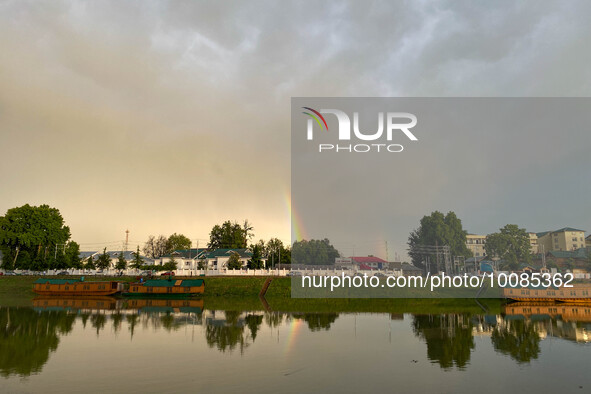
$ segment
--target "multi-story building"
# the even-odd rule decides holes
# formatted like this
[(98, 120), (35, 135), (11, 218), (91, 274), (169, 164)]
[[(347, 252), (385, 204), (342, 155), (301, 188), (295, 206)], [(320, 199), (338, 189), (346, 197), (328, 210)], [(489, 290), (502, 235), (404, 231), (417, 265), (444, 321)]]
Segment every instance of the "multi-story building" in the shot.
[(536, 254), (540, 253), (538, 241), (538, 237), (536, 233), (530, 232), (527, 234), (529, 235), (530, 249), (530, 250), (532, 254)]
[(485, 250), (484, 248), (486, 239), (486, 235), (467, 234), (466, 239), (466, 245), (469, 250), (472, 251), (473, 256), (476, 257), (485, 256)]
[[(485, 248), (486, 240), (486, 236), (484, 235), (468, 234), (466, 237), (466, 245), (469, 250), (472, 251), (474, 257), (480, 257), (486, 255)], [(538, 236), (536, 233), (528, 232), (531, 253), (536, 254), (540, 252), (538, 242)]]
[(545, 252), (554, 251), (570, 251), (585, 247), (585, 242), (584, 231), (574, 228), (566, 227), (553, 231), (548, 231), (537, 233), (539, 248)]

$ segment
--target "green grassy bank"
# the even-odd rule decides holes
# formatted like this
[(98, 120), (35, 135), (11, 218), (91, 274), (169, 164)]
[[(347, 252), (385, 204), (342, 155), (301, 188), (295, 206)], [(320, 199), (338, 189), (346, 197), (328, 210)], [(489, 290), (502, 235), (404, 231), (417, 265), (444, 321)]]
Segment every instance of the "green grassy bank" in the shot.
[[(206, 284), (204, 298), (205, 308), (219, 310), (266, 310), (282, 312), (309, 312), (390, 313), (394, 314), (409, 313), (482, 313), (487, 310), (491, 313), (500, 313), (503, 304), (503, 300), (493, 299), (480, 300), (480, 305), (473, 299), (387, 299), (383, 298), (371, 299), (291, 299), (291, 278), (275, 278), (270, 286), (266, 295), (266, 303), (259, 300), (258, 295), (266, 279), (265, 277), (205, 277)], [(39, 277), (35, 276), (1, 276), (0, 281), (0, 306), (30, 306), (35, 295), (32, 291), (33, 283)], [(106, 281), (113, 280), (125, 282), (131, 282), (136, 279), (129, 277), (85, 277), (90, 281)], [(63, 278), (79, 278), (77, 277), (59, 277)]]
[[(267, 277), (206, 277), (205, 296), (241, 297), (257, 297)], [(4, 297), (26, 297), (31, 298), (35, 296), (32, 290), (33, 284), (40, 276), (0, 276), (0, 299)], [(291, 291), (291, 283), (289, 278), (275, 278), (267, 293), (268, 296), (277, 297), (290, 297)], [(86, 276), (85, 281), (117, 281), (129, 283), (134, 282), (136, 278), (130, 277), (120, 277)], [(42, 277), (45, 278), (76, 279), (81, 278), (78, 276), (62, 276), (58, 277)]]

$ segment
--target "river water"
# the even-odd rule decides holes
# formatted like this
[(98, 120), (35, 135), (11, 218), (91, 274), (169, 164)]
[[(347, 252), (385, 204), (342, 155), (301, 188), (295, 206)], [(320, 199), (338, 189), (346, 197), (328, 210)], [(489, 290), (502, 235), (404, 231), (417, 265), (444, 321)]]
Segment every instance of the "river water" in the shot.
[(0, 392), (101, 392), (150, 393), (173, 392), (224, 393), (330, 392), (339, 393), (368, 392), (435, 393), (559, 392), (591, 393), (591, 307), (515, 305), (489, 310), (477, 306), (439, 313), (434, 306), (426, 314), (423, 307), (417, 307), (417, 312), (364, 312), (362, 307), (352, 311), (344, 304), (322, 312), (289, 310), (281, 311), (273, 303), (235, 302), (212, 303), (215, 309), (208, 309), (208, 300), (140, 300), (126, 301), (105, 298), (92, 300), (40, 299), (19, 307), (0, 307)]

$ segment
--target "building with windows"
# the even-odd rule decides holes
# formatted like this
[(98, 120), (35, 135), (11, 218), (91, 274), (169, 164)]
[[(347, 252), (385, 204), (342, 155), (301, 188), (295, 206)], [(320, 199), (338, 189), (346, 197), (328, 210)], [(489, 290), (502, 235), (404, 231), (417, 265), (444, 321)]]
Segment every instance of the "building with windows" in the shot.
[(573, 251), (585, 247), (585, 241), (584, 230), (577, 229), (569, 227), (565, 227), (560, 229), (552, 231), (548, 231), (537, 233), (539, 248), (545, 252), (556, 251)]
[(532, 254), (536, 254), (540, 253), (538, 241), (538, 237), (536, 233), (530, 232), (528, 233), (529, 237), (530, 245), (530, 250)]
[[(486, 235), (467, 234), (466, 239), (466, 244), (467, 248), (471, 251), (474, 257), (481, 257), (486, 255), (485, 247), (486, 241)], [(536, 254), (540, 253), (538, 237), (537, 233), (530, 232), (528, 233), (531, 252), (532, 254)]]
[(484, 248), (486, 239), (486, 235), (466, 234), (466, 244), (467, 248), (471, 251), (474, 257), (485, 256), (485, 250)]

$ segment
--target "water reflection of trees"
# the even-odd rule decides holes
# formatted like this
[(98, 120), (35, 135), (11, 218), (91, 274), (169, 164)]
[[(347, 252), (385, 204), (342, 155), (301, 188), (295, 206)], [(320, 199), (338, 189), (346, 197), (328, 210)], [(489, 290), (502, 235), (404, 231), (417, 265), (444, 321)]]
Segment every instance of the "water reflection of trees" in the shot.
[(414, 315), (412, 325), (414, 334), (424, 339), (427, 345), (427, 354), (429, 359), (439, 364), (442, 368), (447, 369), (451, 368), (455, 366), (462, 370), (469, 362), (472, 350), (475, 346), (472, 334), (473, 325), (469, 316), (460, 314), (450, 314), (446, 315)]
[(537, 359), (540, 352), (540, 331), (533, 322), (525, 320), (505, 320), (500, 324), (496, 325), (492, 331), (491, 338), (495, 350), (501, 353), (509, 356), (519, 363), (528, 363), (533, 359)]
[[(272, 330), (285, 327), (295, 320), (305, 322), (310, 332), (327, 331), (331, 329), (338, 318), (339, 313), (289, 313), (281, 312), (208, 310), (204, 312), (202, 307), (181, 311), (177, 308), (119, 309), (110, 310), (68, 309), (57, 311), (53, 309), (9, 308), (0, 308), (0, 375), (20, 374), (24, 376), (40, 371), (52, 352), (56, 350), (61, 336), (72, 332), (76, 319), (80, 320), (80, 328), (98, 336), (109, 328), (115, 335), (128, 335), (131, 340), (139, 328), (173, 332), (188, 326), (198, 327), (208, 346), (221, 352), (239, 351), (241, 354), (259, 338), (262, 326)], [(547, 335), (575, 341), (588, 341), (589, 319), (579, 323), (569, 318), (562, 320), (558, 314), (540, 320), (543, 315), (535, 309), (535, 320), (524, 314), (490, 315), (457, 314), (413, 315), (412, 328), (415, 334), (426, 343), (428, 358), (444, 369), (456, 368), (463, 369), (470, 363), (471, 353), (475, 349), (474, 335), (490, 336), (492, 345), (496, 352), (507, 356), (519, 363), (527, 363), (540, 356), (540, 341)]]
[(56, 351), (60, 340), (58, 335), (64, 335), (71, 332), (76, 316), (63, 311), (46, 311), (39, 313), (30, 308), (0, 308), (0, 375), (7, 376), (14, 374), (25, 376), (40, 372), (49, 358), (50, 353)]
[(339, 315), (338, 313), (308, 313), (296, 314), (298, 313), (290, 315), (294, 318), (300, 319), (306, 322), (310, 331), (317, 331), (326, 330), (326, 331), (330, 330), (332, 324), (335, 322)]

